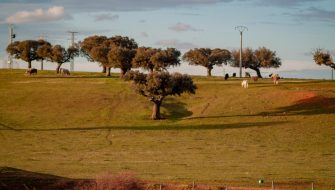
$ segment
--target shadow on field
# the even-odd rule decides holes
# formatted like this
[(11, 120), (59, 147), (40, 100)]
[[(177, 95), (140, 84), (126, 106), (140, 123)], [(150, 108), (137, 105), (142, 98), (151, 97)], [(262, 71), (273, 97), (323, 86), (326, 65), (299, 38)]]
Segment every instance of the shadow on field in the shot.
[(222, 124), (210, 125), (198, 125), (176, 126), (169, 126), (165, 125), (153, 126), (111, 126), (91, 127), (87, 127), (83, 128), (79, 127), (75, 128), (60, 128), (38, 129), (33, 129), (29, 128), (23, 129), (14, 129), (13, 127), (0, 129), (0, 131), (20, 131), (18, 132), (27, 131), (34, 131), (38, 132), (51, 131), (83, 131), (88, 130), (86, 131), (95, 130), (140, 130), (138, 131), (151, 130), (153, 131), (158, 130), (213, 130), (218, 129), (222, 130), (229, 129), (246, 128), (255, 127), (269, 127), (286, 124), (291, 122), (285, 121), (275, 121), (273, 122), (247, 122)]
[(46, 189), (50, 190), (63, 189), (72, 189), (77, 186), (90, 183), (90, 180), (74, 179), (67, 178), (46, 174), (28, 171), (23, 170), (9, 167), (0, 167), (0, 190), (6, 190), (10, 189), (11, 190), (34, 189)]
[(27, 78), (35, 78), (52, 79), (74, 79), (83, 78), (88, 79), (90, 78), (95, 79), (99, 78), (108, 79), (112, 79), (119, 78), (119, 76), (111, 76), (107, 77), (103, 75), (76, 75), (64, 76), (57, 74), (53, 75), (47, 75), (31, 76), (27, 76)]
[(162, 113), (163, 118), (169, 118), (169, 120), (176, 120), (184, 118), (192, 115), (193, 114), (191, 111), (187, 110), (186, 105), (185, 103), (178, 101), (174, 99), (169, 99), (164, 102), (163, 101), (162, 107), (166, 109), (167, 111)]
[(271, 116), (284, 115), (307, 115), (328, 114), (334, 114), (335, 112), (335, 98), (331, 98), (320, 96), (314, 96), (312, 97), (300, 100), (294, 103), (293, 105), (277, 108), (276, 111), (270, 112), (262, 112), (257, 115), (267, 115)]

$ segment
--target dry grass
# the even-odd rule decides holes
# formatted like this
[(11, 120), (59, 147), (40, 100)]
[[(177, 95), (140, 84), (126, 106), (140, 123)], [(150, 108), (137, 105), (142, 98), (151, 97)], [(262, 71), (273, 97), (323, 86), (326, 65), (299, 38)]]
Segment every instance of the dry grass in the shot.
[(334, 125), (335, 107), (335, 83), (330, 81), (284, 80), (277, 86), (272, 85), (271, 81), (265, 80), (250, 84), (249, 89), (241, 89), (239, 79), (225, 81), (220, 78), (212, 78), (194, 77), (195, 83), (199, 86), (196, 95), (183, 95), (179, 97), (169, 97), (163, 104), (162, 112), (167, 119), (160, 121), (149, 120), (152, 105), (144, 98), (135, 94), (131, 89), (130, 84), (119, 80), (117, 76), (106, 78), (95, 73), (76, 73), (71, 77), (57, 77), (52, 73), (46, 71), (32, 77), (25, 77), (22, 70), (0, 70), (0, 77), (0, 165), (76, 178), (94, 178), (96, 174), (106, 171), (135, 171), (142, 180), (155, 180), (163, 182), (190, 182), (226, 184), (235, 186), (244, 185), (256, 186), (259, 178), (280, 182), (297, 181), (307, 182), (314, 181), (320, 184), (335, 184), (335, 129)]

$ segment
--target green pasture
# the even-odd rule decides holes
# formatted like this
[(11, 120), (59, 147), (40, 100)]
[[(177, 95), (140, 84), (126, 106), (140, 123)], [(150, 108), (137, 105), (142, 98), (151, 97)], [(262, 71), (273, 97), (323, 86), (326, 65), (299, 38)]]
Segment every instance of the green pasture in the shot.
[(272, 180), (280, 182), (305, 182), (312, 181), (323, 184), (335, 184), (335, 81), (284, 79), (277, 85), (273, 85), (268, 78), (255, 82), (249, 81), (249, 89), (241, 88), (240, 79), (225, 80), (220, 77), (194, 77), (194, 81), (198, 88), (195, 95), (185, 94), (179, 97), (169, 97), (163, 102), (162, 113), (166, 119), (158, 121), (149, 120), (153, 106), (146, 98), (134, 93), (130, 82), (124, 82), (115, 74), (109, 79), (98, 73), (75, 72), (71, 77), (63, 77), (51, 71), (43, 71), (35, 76), (24, 76), (24, 70), (0, 70), (0, 166), (4, 166), (74, 178), (92, 178), (104, 172), (132, 171), (145, 180), (169, 182), (182, 182), (225, 183), (257, 185), (257, 179)]

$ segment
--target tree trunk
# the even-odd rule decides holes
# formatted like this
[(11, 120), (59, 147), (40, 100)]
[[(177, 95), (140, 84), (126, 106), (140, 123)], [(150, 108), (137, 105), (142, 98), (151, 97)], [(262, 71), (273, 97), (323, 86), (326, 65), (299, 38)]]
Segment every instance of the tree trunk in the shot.
[(106, 66), (103, 66), (103, 68), (102, 73), (106, 73)]
[(154, 104), (153, 109), (153, 110), (151, 118), (153, 120), (157, 120), (161, 119), (160, 110), (160, 108), (162, 101), (153, 101)]
[(28, 69), (32, 68), (32, 65), (30, 60), (28, 63)]
[(213, 76), (211, 74), (212, 68), (207, 68), (207, 76), (209, 77)]
[(258, 77), (261, 78), (262, 78), (262, 76), (259, 68), (257, 67), (248, 67), (251, 69), (255, 71), (256, 71)]
[(111, 71), (110, 73), (111, 69), (112, 68), (106, 67), (106, 71), (105, 74), (106, 72), (106, 77), (107, 77), (111, 76)]
[(127, 71), (128, 70), (122, 69), (121, 70), (120, 78), (123, 78)]
[(59, 74), (60, 73), (60, 69), (62, 64), (60, 63), (59, 62), (56, 69), (56, 73)]

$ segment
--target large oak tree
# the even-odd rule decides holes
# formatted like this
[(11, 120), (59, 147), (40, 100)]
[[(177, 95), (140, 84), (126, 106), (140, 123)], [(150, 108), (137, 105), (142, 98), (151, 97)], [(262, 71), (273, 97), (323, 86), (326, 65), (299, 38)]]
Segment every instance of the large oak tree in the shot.
[[(264, 47), (261, 47), (256, 50), (255, 51), (250, 48), (245, 48), (242, 52), (242, 67), (251, 69), (255, 71), (256, 71), (258, 77), (262, 79), (262, 76), (260, 70), (262, 68), (279, 68), (281, 65), (281, 61), (279, 57), (277, 57), (276, 52)], [(240, 61), (240, 50), (233, 50), (232, 52), (232, 56), (233, 58), (231, 62), (231, 66), (235, 67), (239, 67)]]
[(133, 82), (135, 91), (141, 95), (147, 97), (149, 101), (153, 102), (153, 110), (151, 118), (154, 120), (162, 119), (160, 112), (160, 108), (165, 97), (173, 95), (177, 95), (179, 96), (183, 93), (187, 92), (195, 95), (195, 91), (197, 88), (193, 81), (191, 77), (187, 75), (183, 75), (179, 73), (170, 74), (167, 72), (158, 72), (154, 71), (154, 72), (148, 74), (144, 74), (137, 71), (131, 71), (126, 74), (124, 78), (127, 80), (132, 80)]
[(222, 66), (222, 64), (226, 64), (230, 61), (231, 57), (231, 53), (228, 50), (224, 49), (214, 48), (216, 49), (204, 48), (196, 48), (190, 50), (183, 55), (182, 59), (185, 61), (189, 62), (190, 65), (195, 65), (202, 66), (207, 68), (207, 76), (211, 76), (211, 72), (215, 65), (218, 66)]

